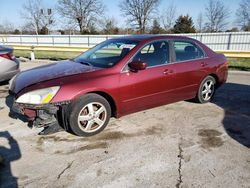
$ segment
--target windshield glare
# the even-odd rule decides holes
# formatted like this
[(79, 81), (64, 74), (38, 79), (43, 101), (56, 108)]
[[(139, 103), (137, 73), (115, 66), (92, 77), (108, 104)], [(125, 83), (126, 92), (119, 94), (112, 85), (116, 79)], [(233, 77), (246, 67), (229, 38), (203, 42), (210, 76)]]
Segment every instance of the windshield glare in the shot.
[(138, 43), (138, 41), (128, 40), (116, 40), (112, 39), (103, 42), (99, 44), (93, 48), (80, 55), (74, 59), (75, 62), (80, 63), (86, 63), (98, 67), (106, 68), (114, 66), (116, 64), (135, 47)]

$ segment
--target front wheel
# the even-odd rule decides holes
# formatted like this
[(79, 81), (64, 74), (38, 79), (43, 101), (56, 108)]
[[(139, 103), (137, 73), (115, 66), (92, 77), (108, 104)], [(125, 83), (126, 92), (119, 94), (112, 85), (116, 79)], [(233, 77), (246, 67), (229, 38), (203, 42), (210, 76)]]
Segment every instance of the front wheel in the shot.
[(109, 104), (107, 100), (101, 96), (96, 94), (87, 94), (73, 103), (71, 105), (71, 109), (68, 116), (69, 120), (69, 122), (72, 132), (79, 136), (91, 136), (96, 134), (102, 131), (107, 125), (110, 119), (111, 115), (111, 109)]
[(198, 91), (196, 95), (195, 101), (201, 103), (206, 103), (210, 101), (211, 101), (212, 98), (215, 92), (215, 88), (216, 82), (215, 78), (211, 76), (207, 76), (201, 83)]

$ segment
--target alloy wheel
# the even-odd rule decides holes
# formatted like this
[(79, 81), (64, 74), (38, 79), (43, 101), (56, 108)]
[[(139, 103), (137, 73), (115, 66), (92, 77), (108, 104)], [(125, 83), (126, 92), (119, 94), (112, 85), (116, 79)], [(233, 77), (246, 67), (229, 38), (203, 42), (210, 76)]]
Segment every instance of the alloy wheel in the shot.
[(87, 132), (89, 133), (97, 131), (99, 129), (104, 125), (107, 118), (107, 111), (105, 107), (105, 106), (100, 103), (96, 102), (92, 102), (84, 106), (80, 112), (78, 116), (78, 124), (79, 128), (85, 132)]
[(211, 79), (209, 79), (203, 84), (201, 93), (203, 100), (208, 101), (210, 100), (213, 95), (214, 91), (214, 84), (215, 84), (213, 80)]

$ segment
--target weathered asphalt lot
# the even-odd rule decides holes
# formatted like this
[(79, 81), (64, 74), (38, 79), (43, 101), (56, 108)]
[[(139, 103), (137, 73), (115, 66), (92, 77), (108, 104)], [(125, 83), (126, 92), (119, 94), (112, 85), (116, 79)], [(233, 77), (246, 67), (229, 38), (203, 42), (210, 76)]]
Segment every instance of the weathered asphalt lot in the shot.
[[(96, 136), (88, 138), (77, 137), (65, 132), (61, 132), (48, 136), (37, 136), (39, 130), (30, 128), (23, 121), (13, 119), (8, 116), (9, 110), (6, 104), (7, 89), (6, 85), (0, 86), (0, 153), (6, 162), (0, 168), (0, 187), (10, 187), (11, 183), (17, 182), (19, 187), (176, 187), (250, 187), (250, 74), (231, 72), (227, 84), (218, 90), (212, 103), (202, 105), (184, 101), (133, 114), (117, 119), (113, 119), (105, 131)], [(38, 64), (22, 63), (22, 69), (29, 68)]]

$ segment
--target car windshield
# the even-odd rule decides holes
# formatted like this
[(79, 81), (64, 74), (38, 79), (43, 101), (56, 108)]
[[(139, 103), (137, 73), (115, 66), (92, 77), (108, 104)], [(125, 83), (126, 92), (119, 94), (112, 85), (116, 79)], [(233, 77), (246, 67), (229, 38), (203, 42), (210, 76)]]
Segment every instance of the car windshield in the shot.
[(139, 41), (131, 40), (122, 40), (110, 39), (99, 44), (93, 48), (80, 55), (74, 59), (75, 62), (93, 66), (97, 67), (108, 68), (113, 66), (116, 64), (129, 52), (139, 43)]

